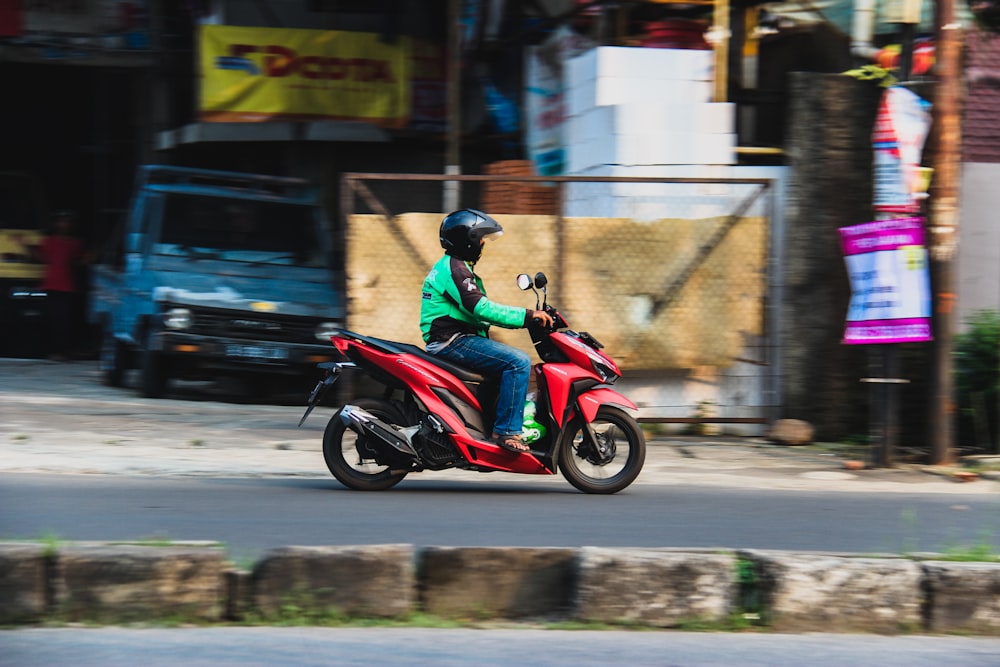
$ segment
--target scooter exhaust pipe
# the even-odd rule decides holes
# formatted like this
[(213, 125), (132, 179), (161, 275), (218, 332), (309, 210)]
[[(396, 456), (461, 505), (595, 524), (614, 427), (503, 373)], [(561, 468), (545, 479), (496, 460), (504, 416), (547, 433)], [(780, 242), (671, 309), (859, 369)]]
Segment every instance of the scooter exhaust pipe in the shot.
[(390, 446), (397, 452), (415, 460), (420, 458), (418, 454), (411, 443), (407, 434), (380, 420), (370, 413), (361, 408), (351, 405), (345, 405), (340, 412), (340, 418), (345, 425), (359, 435), (375, 439)]

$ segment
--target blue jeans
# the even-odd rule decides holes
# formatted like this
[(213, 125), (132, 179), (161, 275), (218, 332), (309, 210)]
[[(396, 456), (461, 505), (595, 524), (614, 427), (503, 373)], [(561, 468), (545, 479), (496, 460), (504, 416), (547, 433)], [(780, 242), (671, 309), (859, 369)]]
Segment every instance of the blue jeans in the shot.
[(499, 376), (500, 382), (496, 410), (496, 419), (493, 431), (501, 436), (520, 434), (523, 429), (523, 412), (530, 379), (531, 359), (528, 354), (508, 345), (478, 335), (465, 335), (457, 338), (444, 348), (437, 352), (438, 356), (462, 366), (493, 377)]

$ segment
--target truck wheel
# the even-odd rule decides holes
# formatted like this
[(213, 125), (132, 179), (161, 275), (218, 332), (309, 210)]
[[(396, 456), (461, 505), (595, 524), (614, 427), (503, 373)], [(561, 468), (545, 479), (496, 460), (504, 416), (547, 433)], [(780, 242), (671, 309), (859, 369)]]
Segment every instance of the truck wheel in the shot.
[(167, 358), (163, 353), (150, 349), (148, 341), (141, 354), (141, 391), (143, 396), (149, 398), (161, 398), (166, 391), (168, 383)]
[(102, 341), (100, 355), (100, 369), (102, 378), (105, 385), (113, 387), (124, 387), (124, 375), (126, 368), (127, 351), (124, 345), (116, 339), (106, 326), (102, 334)]

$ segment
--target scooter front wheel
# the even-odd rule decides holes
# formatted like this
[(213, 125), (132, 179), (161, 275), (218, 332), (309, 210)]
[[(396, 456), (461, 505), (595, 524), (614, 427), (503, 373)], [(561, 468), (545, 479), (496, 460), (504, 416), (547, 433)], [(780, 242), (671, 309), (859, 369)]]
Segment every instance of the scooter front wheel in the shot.
[[(375, 491), (388, 489), (396, 485), (405, 477), (406, 473), (393, 472), (386, 466), (378, 464), (371, 455), (364, 438), (346, 426), (341, 419), (339, 410), (330, 420), (324, 432), (323, 445), (323, 452), (326, 465), (334, 477), (348, 488), (365, 491)], [(351, 402), (381, 420), (391, 424), (404, 425), (405, 419), (397, 407), (391, 402), (377, 399), (361, 398)]]
[(559, 445), (559, 469), (564, 478), (575, 487), (583, 492), (595, 494), (613, 494), (625, 488), (635, 480), (643, 467), (646, 451), (645, 438), (637, 422), (626, 411), (610, 406), (602, 406), (589, 426), (595, 433), (596, 447), (586, 439), (585, 426), (581, 416), (577, 416), (562, 433)]

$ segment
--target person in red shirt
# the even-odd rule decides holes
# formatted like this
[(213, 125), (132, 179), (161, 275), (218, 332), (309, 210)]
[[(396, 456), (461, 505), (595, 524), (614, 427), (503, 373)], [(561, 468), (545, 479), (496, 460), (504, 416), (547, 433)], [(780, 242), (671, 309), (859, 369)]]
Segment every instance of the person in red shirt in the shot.
[(72, 235), (74, 219), (73, 212), (64, 210), (57, 213), (54, 220), (52, 233), (44, 239), (38, 249), (40, 256), (45, 263), (45, 270), (41, 288), (47, 292), (47, 322), (49, 333), (49, 358), (58, 361), (67, 360), (73, 343), (74, 321), (79, 291), (78, 270), (85, 258), (83, 243)]

